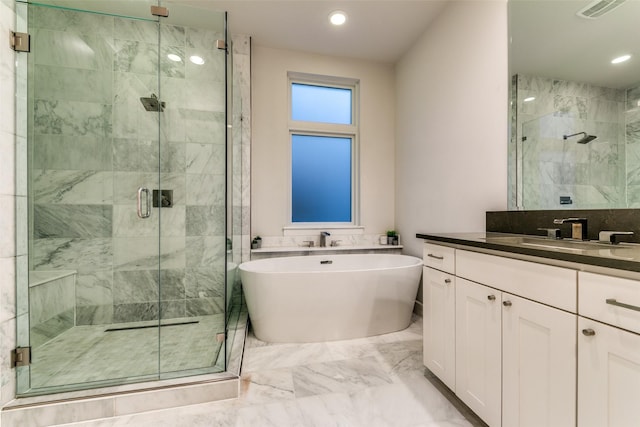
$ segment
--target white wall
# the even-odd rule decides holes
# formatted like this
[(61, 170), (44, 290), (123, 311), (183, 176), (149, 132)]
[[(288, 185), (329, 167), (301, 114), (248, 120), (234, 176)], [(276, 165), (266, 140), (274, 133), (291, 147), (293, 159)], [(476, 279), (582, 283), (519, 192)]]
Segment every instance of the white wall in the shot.
[(404, 236), (405, 253), (421, 256), (422, 241), (415, 238), (415, 233), (485, 231), (485, 210), (507, 210), (508, 73), (507, 14), (507, 0), (491, 1), (454, 1), (447, 6), (416, 43), (396, 65), (396, 221), (399, 232)]
[(394, 133), (395, 101), (394, 72), (393, 65), (254, 46), (252, 50), (252, 184), (252, 234), (264, 236), (282, 236), (282, 228), (288, 222), (288, 194), (289, 152), (287, 82), (287, 72), (291, 71), (360, 79), (360, 124), (361, 224), (365, 227), (364, 234), (382, 233), (394, 226)]

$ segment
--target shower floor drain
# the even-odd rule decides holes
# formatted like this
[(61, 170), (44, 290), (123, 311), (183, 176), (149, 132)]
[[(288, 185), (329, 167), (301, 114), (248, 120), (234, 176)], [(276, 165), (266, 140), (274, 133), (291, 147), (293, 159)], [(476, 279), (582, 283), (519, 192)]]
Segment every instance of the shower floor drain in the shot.
[[(125, 326), (121, 327), (114, 327), (106, 329), (105, 332), (132, 330), (150, 328), (156, 328), (159, 326), (156, 324), (150, 324), (148, 325)], [(199, 323), (199, 321), (181, 321), (183, 322), (165, 323), (158, 325), (161, 327), (186, 325)]]

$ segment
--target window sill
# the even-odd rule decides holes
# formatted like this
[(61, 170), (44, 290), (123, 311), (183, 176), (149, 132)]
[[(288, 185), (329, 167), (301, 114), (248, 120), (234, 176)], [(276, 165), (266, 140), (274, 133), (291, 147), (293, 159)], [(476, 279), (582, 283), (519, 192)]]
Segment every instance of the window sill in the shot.
[(320, 254), (328, 252), (359, 251), (385, 250), (387, 251), (400, 250), (404, 249), (402, 245), (378, 245), (350, 246), (344, 245), (346, 246), (320, 247), (315, 246), (313, 247), (265, 247), (257, 249), (251, 249), (252, 254), (286, 253), (316, 253)]
[(283, 236), (305, 236), (319, 233), (321, 231), (326, 231), (334, 235), (360, 235), (364, 234), (364, 227), (360, 226), (346, 225), (347, 226), (333, 225), (306, 225), (302, 226), (283, 226)]

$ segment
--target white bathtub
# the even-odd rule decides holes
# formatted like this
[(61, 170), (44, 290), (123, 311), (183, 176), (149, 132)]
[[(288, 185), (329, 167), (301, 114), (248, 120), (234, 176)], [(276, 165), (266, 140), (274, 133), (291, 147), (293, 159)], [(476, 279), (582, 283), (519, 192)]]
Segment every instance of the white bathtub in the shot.
[(269, 342), (315, 342), (348, 339), (377, 335), (401, 330), (409, 326), (422, 270), (422, 260), (416, 257), (392, 254), (350, 254), (346, 255), (326, 255), (273, 258), (242, 263), (239, 268), (252, 327), (257, 338)]

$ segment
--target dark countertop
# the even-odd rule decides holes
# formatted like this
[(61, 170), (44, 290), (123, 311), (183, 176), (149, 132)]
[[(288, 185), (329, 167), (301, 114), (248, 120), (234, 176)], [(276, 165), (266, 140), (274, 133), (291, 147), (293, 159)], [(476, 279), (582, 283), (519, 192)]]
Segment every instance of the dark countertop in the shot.
[(415, 237), (471, 250), (475, 248), (481, 251), (497, 251), (540, 258), (554, 261), (559, 261), (626, 271), (640, 273), (640, 245), (625, 243), (614, 245), (606, 243), (576, 241), (569, 239), (557, 240), (536, 236), (488, 232), (479, 232), (475, 233), (439, 233), (435, 234), (417, 233)]

